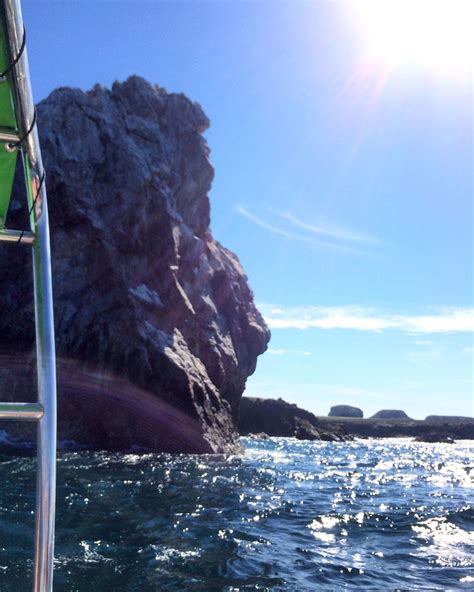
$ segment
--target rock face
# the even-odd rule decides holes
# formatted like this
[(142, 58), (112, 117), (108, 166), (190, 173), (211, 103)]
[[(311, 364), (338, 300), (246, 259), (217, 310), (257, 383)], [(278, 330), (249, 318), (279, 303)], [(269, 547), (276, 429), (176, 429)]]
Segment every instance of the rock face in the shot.
[[(210, 123), (200, 106), (181, 94), (172, 94), (135, 76), (109, 90), (97, 86), (87, 93), (76, 89), (58, 89), (38, 106), (38, 124), (47, 178), (52, 246), (57, 352), (59, 358), (60, 438), (71, 436), (104, 448), (126, 448), (134, 445), (174, 452), (225, 452), (238, 447), (235, 426), (239, 403), (247, 377), (255, 371), (257, 356), (265, 351), (270, 334), (254, 303), (247, 279), (236, 256), (213, 239), (209, 227), (210, 219), (209, 192), (214, 172), (209, 160), (209, 149), (202, 135)], [(30, 255), (25, 248), (9, 247), (0, 251), (0, 278), (5, 289), (0, 293), (2, 342), (28, 365), (34, 341), (31, 277), (28, 267)], [(20, 205), (14, 207), (8, 222), (9, 228), (27, 227)], [(176, 428), (154, 420), (159, 414), (176, 419)], [(10, 398), (25, 399), (17, 391)], [(69, 413), (73, 408), (77, 416), (72, 420)]]
[(301, 440), (312, 440), (341, 441), (347, 439), (346, 430), (342, 427), (334, 423), (328, 428), (313, 414), (293, 404), (288, 403), (281, 399), (267, 399), (251, 397), (243, 397), (241, 400), (239, 418), (239, 432), (243, 435), (253, 434), (286, 437), (294, 437)]
[(409, 419), (408, 415), (402, 410), (380, 410), (372, 416), (373, 418), (390, 419)]
[(347, 405), (335, 405), (337, 406), (332, 406), (328, 415), (328, 416), (333, 417), (351, 417), (362, 418), (363, 414), (362, 410), (356, 407), (351, 406)]

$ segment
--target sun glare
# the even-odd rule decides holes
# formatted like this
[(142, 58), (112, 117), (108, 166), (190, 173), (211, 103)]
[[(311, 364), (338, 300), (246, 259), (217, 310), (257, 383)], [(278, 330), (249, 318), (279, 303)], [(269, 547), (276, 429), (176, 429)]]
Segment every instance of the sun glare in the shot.
[(474, 48), (473, 35), (474, 9), (474, 0), (361, 0), (355, 3), (358, 18), (361, 22), (362, 33), (369, 59), (385, 62), (389, 66), (415, 65), (454, 74), (465, 73), (473, 66)]

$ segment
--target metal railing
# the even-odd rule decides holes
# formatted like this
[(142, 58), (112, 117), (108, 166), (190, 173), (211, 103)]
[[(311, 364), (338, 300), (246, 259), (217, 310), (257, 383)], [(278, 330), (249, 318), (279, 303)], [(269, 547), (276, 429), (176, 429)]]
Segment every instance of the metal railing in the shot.
[[(52, 592), (56, 477), (56, 369), (50, 247), (47, 199), (39, 141), (26, 52), (24, 48), (24, 30), (19, 0), (0, 0), (9, 55), (12, 61), (21, 56), (8, 74), (12, 87), (20, 141), (14, 137), (23, 157), (30, 215), (30, 232), (4, 230), (0, 232), (0, 241), (14, 242), (31, 246), (33, 258), (34, 296), (36, 340), (38, 395), (36, 403), (0, 403), (0, 419), (30, 420), (38, 422), (36, 507), (34, 577), (33, 592)], [(12, 145), (4, 144), (0, 149), (12, 150)], [(5, 143), (13, 138), (0, 138)]]

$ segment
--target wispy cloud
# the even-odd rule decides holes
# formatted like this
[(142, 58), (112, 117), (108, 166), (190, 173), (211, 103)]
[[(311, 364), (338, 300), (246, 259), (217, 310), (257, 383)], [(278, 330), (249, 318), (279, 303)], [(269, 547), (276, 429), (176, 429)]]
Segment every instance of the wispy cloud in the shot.
[(385, 313), (380, 310), (354, 306), (336, 307), (321, 307), (313, 306), (284, 308), (262, 303), (259, 307), (268, 325), (272, 329), (340, 329), (379, 332), (387, 330), (397, 330), (415, 334), (466, 332), (474, 332), (474, 308), (443, 308), (430, 315), (410, 315)]
[(422, 347), (429, 347), (434, 344), (433, 343), (431, 340), (423, 339), (417, 339), (413, 341), (413, 343), (414, 345)]
[(306, 351), (302, 350), (298, 350), (278, 349), (271, 349), (271, 348), (267, 350), (267, 353), (274, 355), (288, 355), (307, 356), (311, 356), (311, 352)]
[(434, 362), (438, 361), (441, 357), (441, 353), (439, 350), (429, 349), (427, 350), (420, 350), (410, 351), (406, 352), (404, 356), (406, 360), (410, 362), (421, 366), (428, 367), (432, 366)]
[(466, 347), (461, 350), (461, 354), (462, 353), (469, 356), (473, 356), (474, 354), (474, 346), (469, 346), (471, 347)]
[[(259, 216), (240, 204), (235, 205), (236, 212), (254, 224), (272, 233), (294, 240), (306, 243), (315, 247), (354, 254), (365, 255), (373, 255), (373, 253), (345, 243), (337, 242), (342, 239), (346, 241), (355, 241), (355, 236), (361, 236), (346, 230), (323, 229), (315, 226), (307, 225), (297, 218), (288, 213), (278, 212), (269, 210), (281, 220), (283, 219), (292, 223), (289, 230), (278, 225), (279, 221), (273, 223)], [(321, 235), (334, 240), (330, 241), (315, 238), (315, 234)], [(308, 232), (305, 234), (297, 231), (302, 229)], [(362, 240), (359, 238), (357, 242)]]
[(318, 235), (326, 236), (334, 239), (352, 242), (359, 242), (371, 244), (379, 243), (378, 239), (372, 236), (354, 231), (350, 229), (323, 224), (316, 225), (308, 223), (293, 215), (292, 213), (285, 211), (271, 210), (282, 219), (288, 221), (294, 225), (311, 233)]

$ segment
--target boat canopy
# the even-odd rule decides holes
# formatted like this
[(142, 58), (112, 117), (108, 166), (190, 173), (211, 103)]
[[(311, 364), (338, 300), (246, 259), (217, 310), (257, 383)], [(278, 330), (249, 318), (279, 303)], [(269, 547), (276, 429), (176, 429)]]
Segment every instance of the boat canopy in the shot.
[(15, 138), (19, 137), (19, 132), (15, 115), (12, 87), (8, 75), (8, 70), (11, 63), (7, 48), (4, 27), (0, 26), (0, 136), (2, 140), (0, 147), (0, 231), (4, 228), (8, 211), (13, 184), (18, 153), (15, 144)]

